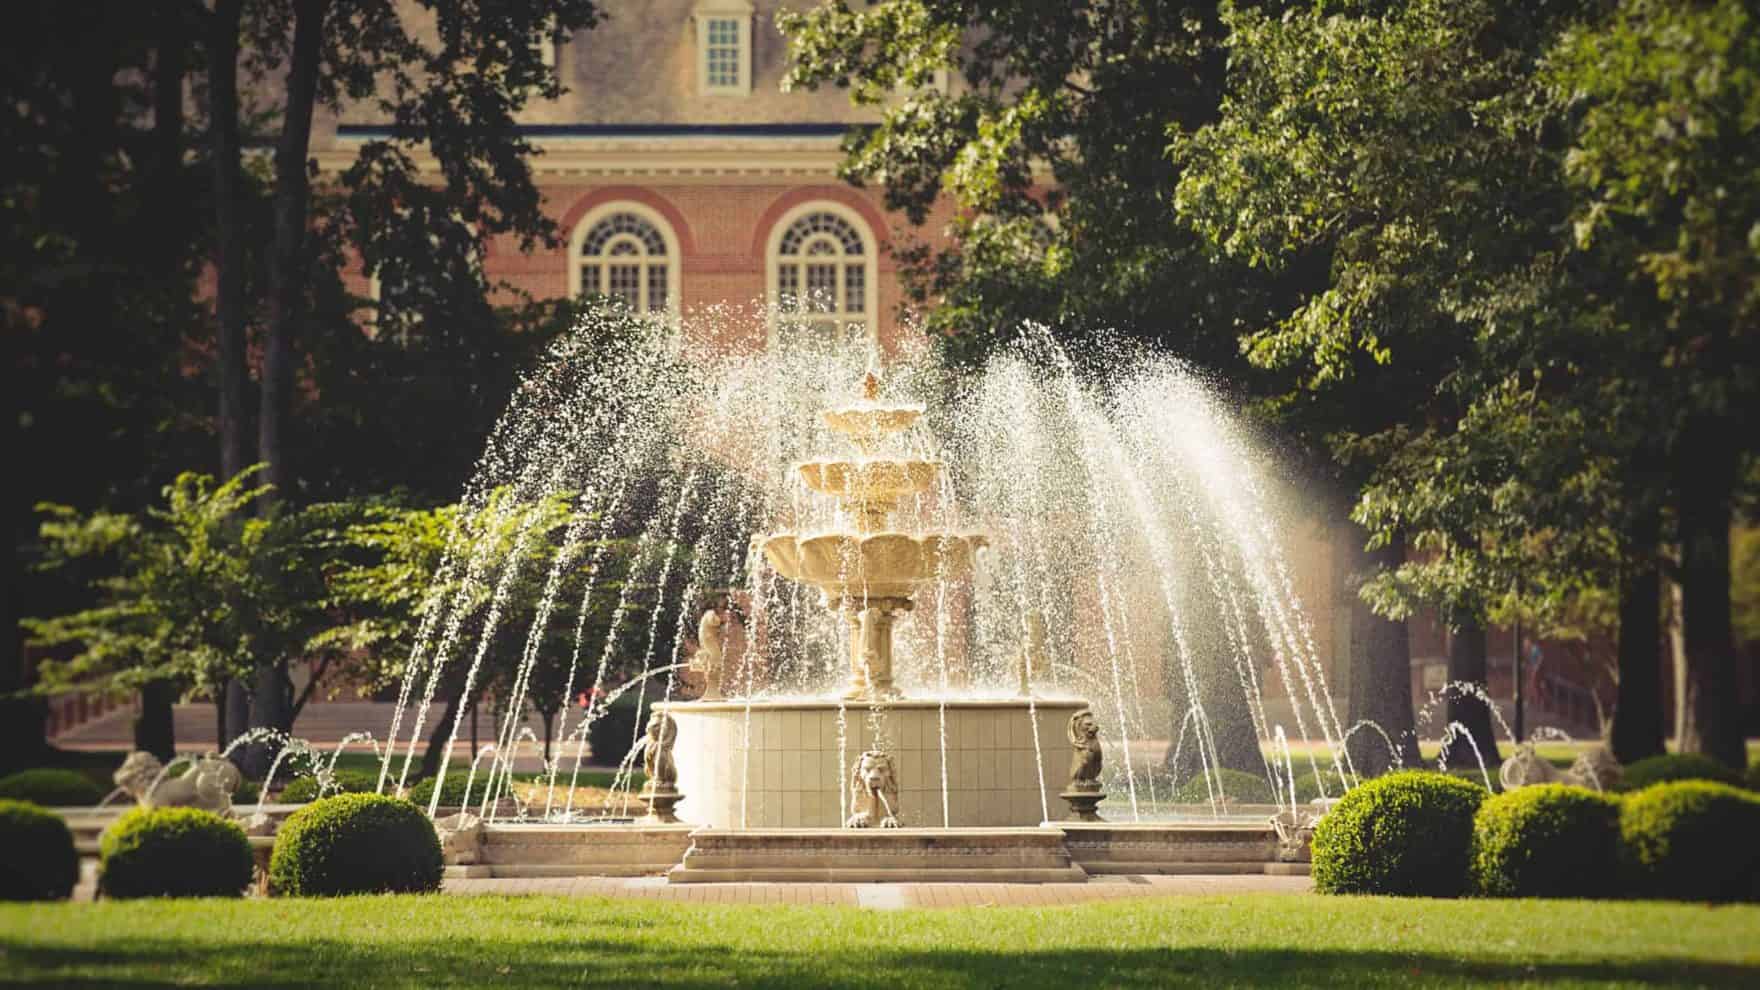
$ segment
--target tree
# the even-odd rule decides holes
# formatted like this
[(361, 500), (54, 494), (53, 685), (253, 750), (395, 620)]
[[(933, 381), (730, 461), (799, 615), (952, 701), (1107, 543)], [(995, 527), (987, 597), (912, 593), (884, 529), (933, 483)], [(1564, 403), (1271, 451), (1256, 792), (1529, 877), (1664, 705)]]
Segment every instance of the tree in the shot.
[[(96, 591), (97, 604), (58, 617), (26, 619), (24, 625), (35, 646), (73, 651), (66, 658), (43, 664), (41, 689), (111, 692), (167, 683), (186, 696), (222, 700), (226, 682), (253, 669), (263, 659), (312, 658), (311, 682), (297, 696), (290, 681), (271, 686), (286, 694), (287, 723), (271, 726), (284, 732), (350, 643), (333, 628), (337, 604), (329, 590), (328, 573), (348, 557), (349, 524), (363, 509), (350, 505), (328, 504), (285, 510), (266, 518), (250, 518), (250, 506), (263, 492), (248, 486), (250, 472), (218, 485), (208, 477), (187, 472), (165, 489), (163, 505), (138, 515), (99, 511), (85, 516), (66, 506), (43, 505), (44, 570), (70, 572)], [(169, 721), (141, 746), (167, 757), (174, 747)]]
[[(1258, 275), (1238, 260), (1206, 251), (1200, 236), (1174, 220), (1172, 194), (1181, 167), (1143, 134), (1157, 128), (1194, 129), (1215, 115), (1225, 77), (1222, 24), (1214, 11), (1155, 0), (1115, 0), (1086, 4), (887, 0), (858, 8), (837, 1), (777, 16), (794, 58), (788, 85), (847, 87), (855, 104), (880, 111), (880, 124), (850, 131), (842, 175), (854, 183), (881, 182), (886, 204), (921, 225), (945, 197), (955, 206), (948, 247), (937, 251), (921, 240), (896, 248), (907, 292), (914, 304), (934, 303), (922, 316), (951, 361), (977, 363), (1029, 321), (1051, 324), (1065, 341), (1104, 330), (1154, 343), (1245, 385), (1252, 372), (1239, 358), (1238, 330), (1267, 321), (1287, 281)], [(1238, 769), (1262, 771), (1261, 749), (1248, 720), (1219, 720), (1214, 727), (1223, 763)], [(1242, 689), (1232, 673), (1206, 665), (1199, 692), (1232, 699), (1211, 709), (1238, 707)], [(1171, 697), (1175, 738), (1189, 699)], [(953, 78), (945, 89), (932, 85), (938, 72)]]
[(1737, 656), (1731, 630), (1730, 531), (1743, 461), (1760, 451), (1760, 226), (1760, 151), (1756, 151), (1756, 106), (1760, 104), (1760, 24), (1750, 6), (1733, 0), (1689, 4), (1623, 0), (1612, 12), (1567, 31), (1549, 54), (1540, 78), (1569, 129), (1562, 171), (1571, 191), (1574, 243), (1589, 262), (1616, 273), (1658, 316), (1636, 327), (1656, 358), (1636, 371), (1667, 403), (1652, 429), (1663, 438), (1681, 554), (1682, 622), (1691, 721), (1678, 744), (1683, 751), (1704, 752), (1738, 768), (1745, 762), (1737, 689)]
[[(183, 204), (202, 193), (196, 166), (180, 154), (186, 131), (181, 98), (189, 45), (187, 8), (178, 4), (105, 3), (98, 8), (41, 2), (12, 5), (0, 83), (8, 110), (0, 119), (0, 134), (10, 151), (0, 185), (0, 212), (12, 234), (0, 256), (0, 297), (13, 369), (11, 386), (17, 412), (6, 428), (25, 483), (11, 486), (8, 516), (18, 568), (23, 572), (36, 552), (35, 501), (46, 500), (82, 506), (145, 503), (203, 441), (201, 425), (185, 413), (199, 394), (179, 371), (191, 357), (184, 340), (201, 316), (192, 299), (202, 224)], [(10, 696), (29, 684), (16, 618), (73, 607), (57, 582), (14, 580), (0, 656), (0, 748), (8, 759), (26, 759), (44, 747), (40, 701)], [(163, 698), (148, 697), (148, 708), (164, 715)]]
[[(243, 215), (237, 200), (238, 107), (234, 50), (255, 80), (286, 72), (273, 164), (257, 451), (266, 468), (266, 499), (295, 496), (302, 486), (290, 458), (296, 370), (303, 362), (297, 342), (310, 311), (314, 262), (325, 259), (334, 271), (344, 256), (333, 247), (351, 242), (372, 273), (383, 267), (385, 216), (431, 228), (438, 213), (456, 216), (473, 231), (467, 247), (479, 253), (485, 238), (512, 232), (526, 245), (557, 242), (553, 223), (542, 214), (527, 160), (533, 149), (515, 133), (515, 116), (530, 98), (558, 96), (559, 80), (540, 52), (543, 42), (560, 43), (598, 18), (592, 0), (482, 4), (466, 0), (435, 3), (433, 41), (406, 20), (407, 7), (390, 0), (335, 5), (331, 0), (250, 3), (223, 2), (215, 8), (210, 114), (214, 123), (221, 354), (220, 369), (222, 461), (236, 454), (243, 427), (243, 330), (246, 320), (240, 300)], [(372, 105), (391, 120), (391, 136), (366, 143), (355, 166), (338, 179), (346, 209), (322, 219), (314, 237), (309, 154), (314, 111), (361, 102)], [(256, 671), (250, 720), (253, 727), (286, 721), (275, 685), (289, 676), (283, 666), (265, 665)], [(419, 182), (414, 153), (423, 147), (435, 157), (443, 177), (440, 190)], [(489, 291), (476, 268), (469, 284), (481, 298)]]

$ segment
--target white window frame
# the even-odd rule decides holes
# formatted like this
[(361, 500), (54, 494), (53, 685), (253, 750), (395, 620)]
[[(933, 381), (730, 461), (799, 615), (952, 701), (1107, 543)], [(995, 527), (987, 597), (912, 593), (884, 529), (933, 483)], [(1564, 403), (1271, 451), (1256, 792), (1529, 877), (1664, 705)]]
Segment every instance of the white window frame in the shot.
[[(778, 341), (779, 324), (794, 316), (782, 309), (781, 272), (783, 261), (781, 247), (784, 236), (797, 222), (814, 213), (828, 213), (848, 223), (862, 240), (863, 251), (860, 257), (863, 270), (863, 309), (859, 314), (848, 311), (847, 304), (833, 313), (820, 315), (822, 319), (845, 323), (853, 322), (858, 318), (865, 324), (867, 345), (871, 350), (879, 345), (878, 287), (878, 242), (872, 229), (860, 213), (841, 203), (830, 200), (814, 200), (799, 205), (785, 212), (772, 227), (768, 237), (765, 258), (768, 312), (768, 346), (774, 348)], [(849, 255), (837, 255), (839, 291), (844, 291), (845, 267), (852, 262)], [(791, 260), (791, 264), (804, 264), (804, 260)]]
[[(645, 254), (637, 256), (641, 271), (638, 298), (642, 304), (641, 313), (651, 312), (646, 306), (649, 285), (647, 271), (657, 261), (665, 265), (667, 272), (667, 305), (662, 311), (675, 318), (679, 315), (683, 284), (682, 271), (682, 257), (674, 230), (662, 215), (647, 205), (629, 200), (616, 200), (600, 204), (587, 212), (575, 226), (571, 234), (567, 265), (568, 297), (573, 299), (581, 297), (584, 281), (583, 268), (589, 263), (583, 254), (586, 239), (596, 225), (615, 214), (629, 213), (652, 225), (659, 233), (665, 248), (664, 256)], [(608, 258), (591, 263), (603, 266), (610, 262)], [(606, 277), (602, 270), (601, 289), (606, 288)]]
[[(754, 5), (746, 0), (704, 0), (693, 9), (697, 46), (697, 72), (700, 95), (748, 96), (752, 87)], [(734, 84), (712, 85), (709, 72), (710, 26), (712, 21), (732, 21), (737, 27), (737, 78)]]

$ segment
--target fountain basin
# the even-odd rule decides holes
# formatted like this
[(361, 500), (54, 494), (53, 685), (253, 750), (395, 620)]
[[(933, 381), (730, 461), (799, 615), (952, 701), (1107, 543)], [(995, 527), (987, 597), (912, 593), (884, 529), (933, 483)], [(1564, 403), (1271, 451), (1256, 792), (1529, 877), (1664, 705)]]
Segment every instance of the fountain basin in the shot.
[(761, 545), (771, 566), (786, 579), (817, 586), (828, 599), (909, 598), (921, 584), (938, 579), (956, 579), (971, 573), (977, 550), (987, 545), (987, 538), (980, 534), (914, 534), (884, 532), (871, 534), (829, 533), (807, 536), (784, 533), (764, 538)]
[[(745, 702), (672, 702), (662, 706), (677, 722), (678, 789), (686, 796), (676, 809), (683, 822), (719, 828), (838, 828), (849, 811), (849, 776), (863, 751), (882, 749), (894, 758), (899, 796), (898, 818), (906, 828), (1032, 826), (1069, 817), (1068, 807), (1058, 796), (1068, 776), (1067, 726), (1071, 715), (1088, 705), (1079, 699), (1008, 699), (952, 699), (945, 703), (945, 748), (942, 703), (918, 699), (840, 704), (833, 700), (768, 700)], [(942, 775), (946, 771), (946, 801), (944, 806)]]
[(801, 463), (797, 467), (803, 481), (812, 491), (836, 497), (850, 511), (858, 512), (869, 527), (876, 528), (883, 525), (887, 514), (894, 510), (900, 498), (926, 492), (933, 486), (941, 468), (940, 462), (915, 459), (856, 459), (852, 460), (820, 460)]
[(924, 411), (922, 406), (882, 406), (860, 405), (822, 410), (823, 421), (831, 430), (847, 437), (864, 453), (870, 452), (885, 437), (909, 428), (920, 418)]

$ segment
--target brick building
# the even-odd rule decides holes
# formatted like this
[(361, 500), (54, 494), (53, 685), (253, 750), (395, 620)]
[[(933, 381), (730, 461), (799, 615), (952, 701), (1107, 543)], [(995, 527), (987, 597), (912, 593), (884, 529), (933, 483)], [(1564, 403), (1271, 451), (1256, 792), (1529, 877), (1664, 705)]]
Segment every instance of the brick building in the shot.
[[(809, 332), (836, 332), (891, 348), (899, 332), (900, 289), (889, 247), (906, 222), (885, 210), (878, 190), (853, 188), (836, 178), (840, 139), (850, 125), (877, 120), (875, 112), (853, 108), (842, 90), (783, 92), (786, 44), (775, 26), (777, 0), (647, 0), (617, 5), (599, 26), (547, 51), (568, 92), (530, 105), (520, 124), (541, 153), (532, 164), (547, 210), (567, 239), (563, 249), (522, 254), (510, 240), (489, 243), (484, 263), (491, 281), (504, 280), (540, 298), (595, 291), (621, 296), (638, 308), (684, 314), (711, 305), (786, 305), (797, 296), (816, 300)], [(313, 147), (320, 168), (335, 172), (350, 164), (361, 141), (381, 134), (383, 122), (364, 112), (315, 121)], [(945, 223), (942, 214), (912, 235), (934, 237)], [(362, 275), (352, 288), (375, 296), (380, 288)], [(737, 346), (764, 346), (769, 340), (728, 341)], [(777, 320), (759, 331), (775, 337)]]

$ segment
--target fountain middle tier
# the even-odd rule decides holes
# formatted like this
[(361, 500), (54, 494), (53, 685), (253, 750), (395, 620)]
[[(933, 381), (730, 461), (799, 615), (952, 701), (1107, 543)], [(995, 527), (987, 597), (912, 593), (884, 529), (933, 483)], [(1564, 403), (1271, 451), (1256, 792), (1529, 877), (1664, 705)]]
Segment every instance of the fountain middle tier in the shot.
[(808, 699), (662, 703), (677, 725), (678, 789), (686, 796), (676, 809), (680, 818), (694, 824), (724, 828), (839, 827), (850, 814), (851, 777), (867, 751), (889, 754), (896, 783), (897, 816), (905, 827), (1026, 826), (1069, 816), (1060, 794), (1067, 770), (1064, 741), (1072, 715), (1088, 706), (1079, 699), (963, 698), (943, 701), (911, 699), (880, 703)]
[(983, 534), (877, 532), (873, 533), (829, 532), (810, 535), (780, 533), (759, 539), (770, 566), (787, 579), (812, 585), (821, 591), (830, 605), (838, 604), (841, 600), (908, 599), (927, 581), (962, 579), (972, 571), (976, 551), (989, 543)]

